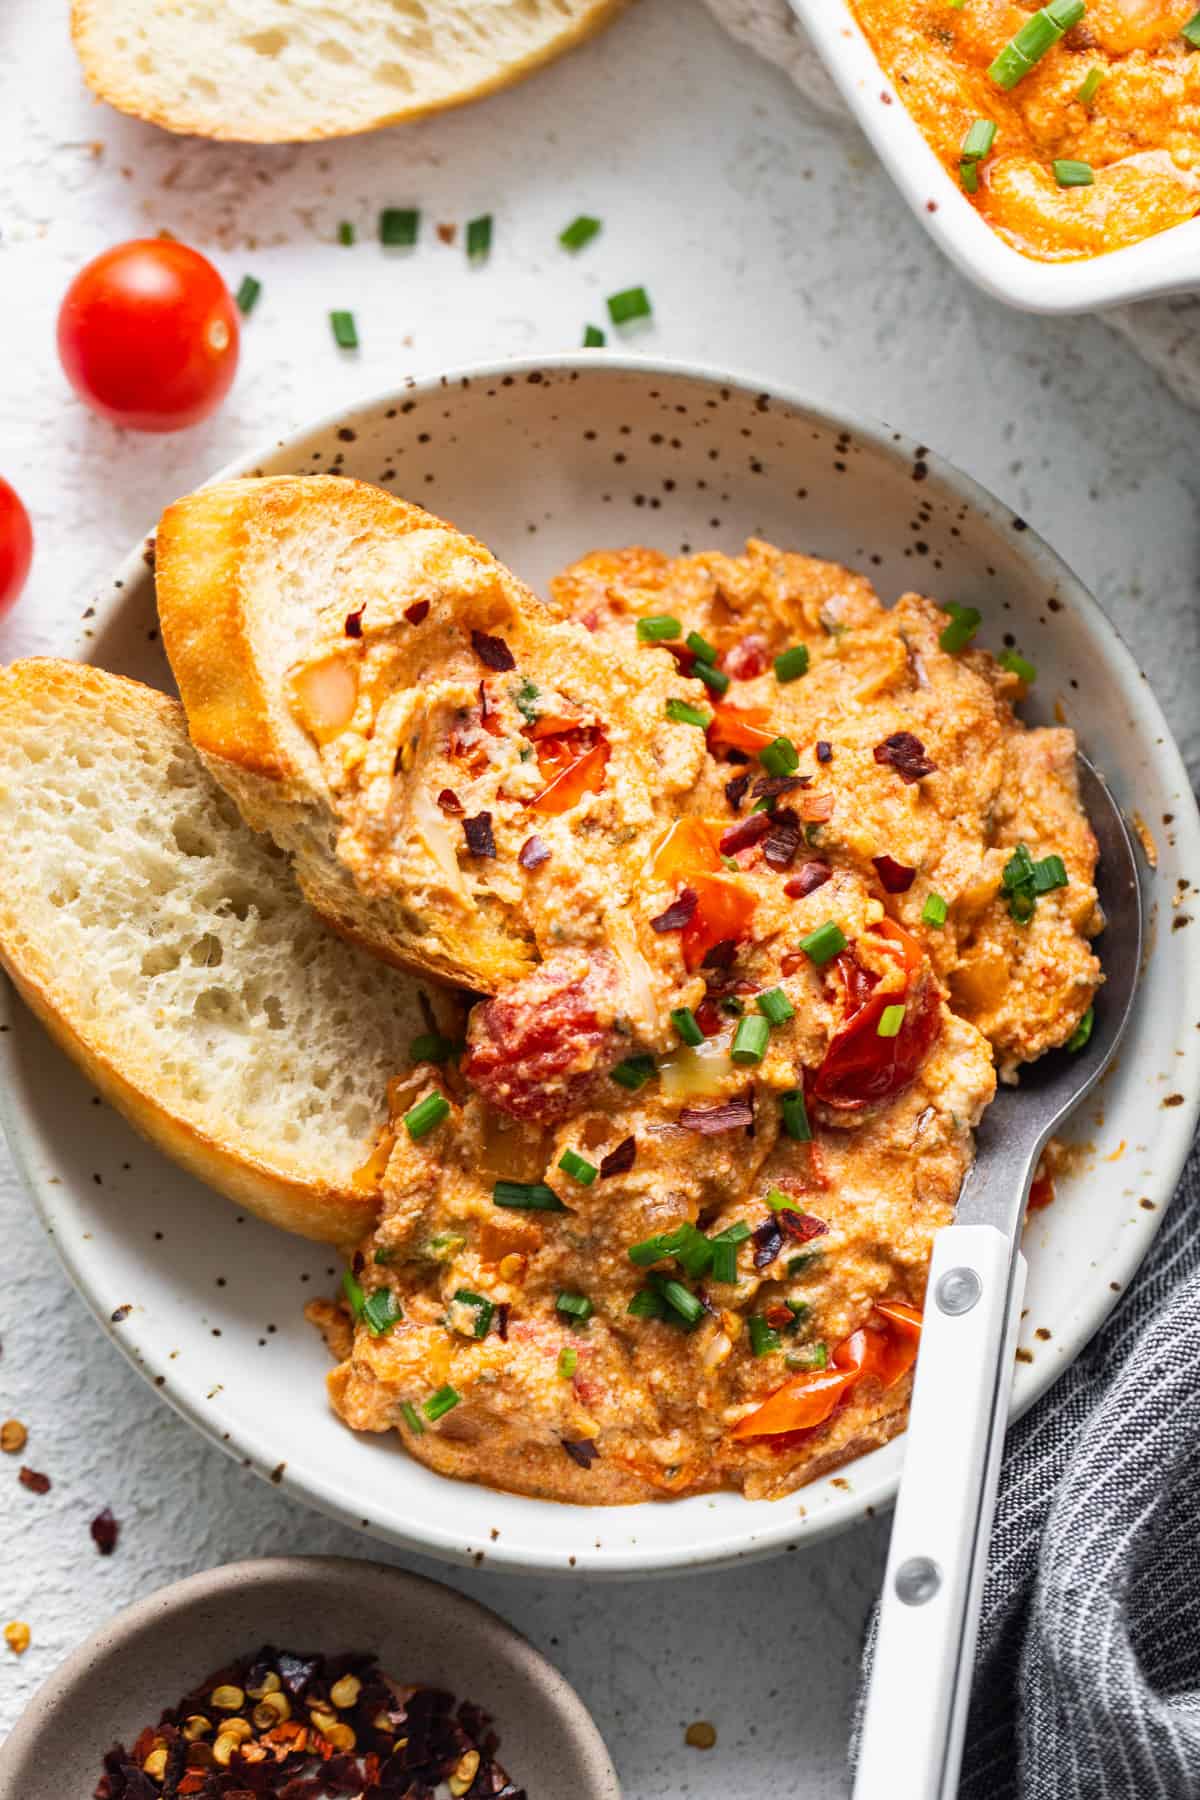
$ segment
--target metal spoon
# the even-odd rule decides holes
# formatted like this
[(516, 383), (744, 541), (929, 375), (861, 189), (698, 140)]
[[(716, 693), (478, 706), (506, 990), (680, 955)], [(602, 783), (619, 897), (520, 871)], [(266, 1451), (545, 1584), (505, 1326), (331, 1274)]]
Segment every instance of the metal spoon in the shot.
[(932, 1256), (903, 1470), (882, 1594), (877, 1644), (864, 1721), (853, 1800), (953, 1800), (958, 1785), (982, 1590), (1009, 1402), (1026, 1265), (1019, 1246), (1027, 1196), (1045, 1142), (1109, 1067), (1131, 1012), (1142, 958), (1142, 905), (1134, 852), (1119, 809), (1095, 768), (1079, 756), (1081, 798), (1100, 847), (1097, 887), (1107, 922), (1100, 944), (1105, 980), (1096, 997), (1092, 1035), (1079, 1053), (1054, 1052), (1022, 1070), (1019, 1086), (1001, 1088), (978, 1129), (976, 1161), (960, 1196), (955, 1222), (938, 1233)]

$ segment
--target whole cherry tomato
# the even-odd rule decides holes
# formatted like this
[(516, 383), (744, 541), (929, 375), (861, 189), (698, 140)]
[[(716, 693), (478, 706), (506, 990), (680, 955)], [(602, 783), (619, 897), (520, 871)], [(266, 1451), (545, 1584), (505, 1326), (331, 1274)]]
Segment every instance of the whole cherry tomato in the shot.
[(83, 268), (68, 287), (58, 318), (58, 349), (63, 368), (76, 392), (94, 411), (118, 425), (149, 432), (169, 432), (195, 424), (215, 410), (229, 389), (237, 367), (239, 334), (236, 309), (217, 270), (201, 254), (173, 240), (133, 240), (105, 252)]
[(0, 615), (16, 601), (24, 585), (32, 561), (33, 537), (29, 517), (21, 500), (9, 483), (0, 476)]

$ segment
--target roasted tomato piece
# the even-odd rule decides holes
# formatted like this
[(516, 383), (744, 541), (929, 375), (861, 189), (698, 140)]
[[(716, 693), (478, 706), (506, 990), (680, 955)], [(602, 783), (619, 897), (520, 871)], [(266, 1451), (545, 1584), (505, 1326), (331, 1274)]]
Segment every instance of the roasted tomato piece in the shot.
[(590, 1086), (620, 1059), (628, 1043), (603, 1019), (613, 1016), (617, 980), (616, 967), (608, 956), (594, 956), (585, 974), (579, 975), (579, 954), (567, 952), (547, 960), (526, 977), (473, 1010), (462, 1072), (488, 1102), (515, 1118), (538, 1123), (556, 1121), (580, 1103)]
[(765, 635), (755, 633), (744, 637), (729, 648), (720, 659), (721, 666), (734, 680), (751, 680), (765, 673), (771, 662), (770, 646)]
[(547, 814), (556, 814), (566, 811), (587, 793), (601, 790), (610, 749), (607, 739), (597, 726), (579, 724), (563, 718), (544, 716), (535, 722), (528, 734), (535, 742), (539, 771), (547, 784), (531, 803), (534, 810)]
[(695, 816), (687, 816), (676, 821), (665, 834), (654, 851), (652, 869), (656, 879), (666, 882), (678, 880), (689, 881), (694, 874), (719, 872), (724, 866), (719, 847), (723, 826)]
[(885, 1391), (895, 1385), (913, 1365), (919, 1347), (921, 1316), (919, 1310), (902, 1301), (877, 1303), (868, 1322), (834, 1349), (832, 1367), (800, 1373), (789, 1379), (754, 1412), (733, 1426), (731, 1436), (739, 1440), (770, 1436), (778, 1449), (788, 1448), (787, 1434), (805, 1434), (826, 1421), (859, 1381), (874, 1377)]
[[(845, 991), (847, 1018), (833, 1038), (810, 1089), (814, 1098), (835, 1109), (850, 1111), (891, 1099), (913, 1082), (941, 1027), (937, 991), (922, 970), (922, 953), (914, 938), (886, 918), (872, 929), (902, 960), (908, 983), (902, 995), (875, 991), (878, 978), (847, 951), (837, 958), (836, 969)], [(903, 1003), (905, 1010), (899, 1029), (894, 1035), (880, 1036), (879, 1027), (887, 1007)]]
[(707, 730), (707, 739), (710, 751), (722, 747), (730, 747), (754, 754), (771, 744), (779, 734), (771, 725), (767, 708), (759, 706), (739, 708), (729, 704), (717, 704), (713, 710), (713, 718)]
[(737, 1440), (809, 1430), (827, 1420), (858, 1378), (858, 1370), (834, 1367), (800, 1373), (790, 1378), (753, 1413), (733, 1425), (731, 1435)]
[(737, 882), (708, 874), (691, 876), (691, 885), (698, 897), (698, 905), (682, 931), (681, 941), (685, 965), (690, 972), (699, 968), (707, 954), (719, 944), (739, 940), (744, 936), (755, 907), (755, 897)]
[(841, 1343), (834, 1352), (834, 1365), (854, 1374), (856, 1380), (871, 1377), (877, 1379), (885, 1390), (895, 1385), (914, 1364), (919, 1347), (921, 1318), (920, 1312), (902, 1302), (876, 1304), (868, 1323)]

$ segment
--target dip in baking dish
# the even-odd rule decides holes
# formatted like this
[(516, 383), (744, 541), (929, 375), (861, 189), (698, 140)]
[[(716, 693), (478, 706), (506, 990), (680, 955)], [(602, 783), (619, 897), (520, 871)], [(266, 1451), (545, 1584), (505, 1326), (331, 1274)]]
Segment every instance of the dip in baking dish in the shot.
[(1055, 0), (1040, 9), (1008, 0), (849, 0), (876, 55), (925, 137), (989, 225), (1017, 251), (1042, 261), (1067, 261), (1096, 256), (1139, 241), (1193, 217), (1200, 209), (1200, 20), (1192, 0)]
[[(673, 559), (642, 548), (588, 555), (554, 583), (554, 602), (618, 662), (641, 657), (649, 682), (671, 673), (664, 725), (687, 723), (703, 755), (673, 820), (611, 837), (612, 889), (631, 895), (618, 916), (598, 904), (596, 867), (575, 868), (607, 820), (636, 817), (608, 764), (549, 830), (503, 779), (513, 744), (565, 735), (561, 694), (527, 693), (525, 710), (492, 709), (466, 772), (457, 736), (423, 756), (424, 778), (439, 786), (457, 756), (463, 805), (486, 792), (497, 844), (511, 844), (539, 944), (562, 946), (472, 1011), (465, 1048), (427, 1037), (393, 1087), (393, 1117), (376, 1157), (383, 1174), (379, 1224), (355, 1255), (342, 1302), (310, 1307), (339, 1364), (329, 1378), (334, 1407), (354, 1429), (399, 1432), (410, 1451), (440, 1472), (546, 1498), (606, 1505), (730, 1488), (772, 1498), (882, 1442), (903, 1426), (933, 1232), (950, 1220), (994, 1083), (1046, 1051), (1085, 1043), (1100, 970), (1089, 941), (1103, 924), (1094, 887), (1096, 844), (1079, 803), (1071, 732), (1024, 727), (1012, 709), (1037, 673), (1014, 646), (997, 658), (974, 647), (979, 613), (910, 594), (886, 609), (860, 574), (753, 540), (740, 558), (713, 552)], [(612, 697), (599, 690), (588, 701), (615, 732)]]

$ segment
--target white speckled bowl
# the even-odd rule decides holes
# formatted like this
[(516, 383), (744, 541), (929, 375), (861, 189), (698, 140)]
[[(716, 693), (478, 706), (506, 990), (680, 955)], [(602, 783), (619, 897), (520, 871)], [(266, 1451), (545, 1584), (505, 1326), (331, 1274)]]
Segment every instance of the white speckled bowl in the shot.
[(221, 1665), (268, 1642), (302, 1651), (371, 1651), (396, 1680), (440, 1687), (479, 1704), (493, 1719), (501, 1741), (500, 1758), (512, 1781), (527, 1788), (531, 1800), (621, 1800), (618, 1781), (600, 1735), (574, 1690), (546, 1660), (496, 1615), (451, 1588), (390, 1566), (351, 1559), (294, 1557), (251, 1561), (208, 1570), (162, 1589), (115, 1616), (80, 1647), (37, 1692), (0, 1751), (0, 1800), (84, 1800), (99, 1779), (102, 1757), (117, 1739), (130, 1746), (140, 1730)]
[[(898, 431), (825, 413), (758, 383), (596, 354), (459, 374), (405, 389), (280, 444), (232, 471), (342, 469), (427, 504), (480, 536), (534, 586), (583, 550), (643, 539), (669, 550), (715, 544), (732, 551), (751, 533), (865, 567), (887, 599), (914, 585), (983, 610), (982, 642), (1014, 641), (1040, 667), (1031, 718), (1064, 717), (1128, 809), (1140, 811), (1158, 841), (1159, 871), (1146, 874), (1150, 945), (1142, 995), (1120, 1065), (1077, 1121), (1090, 1155), (1028, 1232), (1032, 1266), (1014, 1405), (1026, 1408), (1089, 1339), (1140, 1262), (1177, 1180), (1198, 1112), (1200, 966), (1171, 901), (1200, 879), (1200, 827), (1185, 771), (1151, 692), (1100, 610), (1055, 555), (1001, 504)], [(398, 1544), (515, 1569), (616, 1574), (709, 1566), (816, 1540), (893, 1497), (902, 1451), (899, 1441), (785, 1500), (751, 1504), (731, 1494), (615, 1509), (568, 1508), (447, 1481), (411, 1461), (395, 1440), (352, 1436), (324, 1401), (325, 1350), (300, 1316), (303, 1301), (336, 1286), (334, 1257), (242, 1217), (144, 1146), (89, 1090), (5, 989), (8, 1013), (0, 1025), (0, 1103), (15, 1156), (70, 1272), (111, 1337), (180, 1412), (249, 1466), (337, 1517)], [(159, 684), (170, 680), (154, 631), (153, 586), (140, 547), (85, 616), (80, 655)]]

